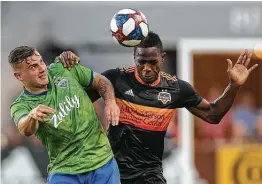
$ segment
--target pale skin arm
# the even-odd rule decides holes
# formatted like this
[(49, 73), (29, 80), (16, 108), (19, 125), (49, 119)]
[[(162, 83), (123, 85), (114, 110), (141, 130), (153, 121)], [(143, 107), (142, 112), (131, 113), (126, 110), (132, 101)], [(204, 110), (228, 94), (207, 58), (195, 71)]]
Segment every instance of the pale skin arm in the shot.
[(92, 85), (92, 87), (96, 89), (104, 100), (105, 100), (105, 103), (109, 102), (113, 100), (113, 101), (115, 100), (115, 96), (113, 87), (111, 83), (107, 78), (102, 75), (95, 72), (93, 72), (94, 78)]
[(102, 75), (95, 72), (94, 73), (94, 79), (92, 85), (92, 87), (98, 91), (100, 95), (104, 100), (105, 104), (105, 111), (108, 123), (112, 123), (113, 126), (118, 125), (119, 121), (119, 117), (120, 113), (119, 107), (117, 105), (115, 100), (115, 96), (114, 89), (111, 83), (107, 78)]
[(240, 56), (237, 61), (235, 65), (233, 66), (231, 59), (227, 59), (228, 65), (227, 74), (228, 72), (229, 79), (230, 81), (228, 85), (223, 94), (219, 97), (213, 102), (209, 102), (204, 99), (199, 105), (195, 107), (191, 107), (187, 108), (191, 113), (207, 122), (214, 124), (218, 124), (220, 121), (229, 110), (232, 106), (237, 95), (238, 91), (240, 88), (246, 81), (249, 75), (258, 65), (258, 64), (253, 65), (253, 66), (248, 69), (248, 66), (250, 62), (252, 54), (245, 50)]
[(47, 106), (43, 105), (38, 105), (37, 107), (32, 110), (29, 114), (19, 120), (18, 125), (18, 129), (21, 134), (28, 137), (35, 134), (39, 126), (39, 122), (45, 122), (47, 121), (46, 117), (50, 114), (56, 113), (55, 112), (55, 110)]
[(21, 134), (28, 137), (29, 136), (34, 135), (36, 132), (39, 126), (39, 124), (38, 120), (33, 119), (31, 116), (28, 115), (20, 119), (19, 123), (18, 124), (18, 129)]

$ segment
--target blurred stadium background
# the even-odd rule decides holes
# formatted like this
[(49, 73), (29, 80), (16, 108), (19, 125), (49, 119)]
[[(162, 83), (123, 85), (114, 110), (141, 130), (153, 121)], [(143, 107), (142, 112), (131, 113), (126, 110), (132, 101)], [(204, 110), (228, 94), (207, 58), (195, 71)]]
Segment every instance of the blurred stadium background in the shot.
[[(20, 136), (10, 118), (9, 105), (21, 91), (21, 86), (12, 75), (7, 59), (9, 52), (15, 47), (21, 45), (28, 45), (37, 47), (47, 62), (51, 63), (55, 57), (65, 50), (71, 50), (79, 55), (83, 64), (98, 72), (111, 68), (133, 65), (132, 49), (120, 46), (114, 42), (110, 35), (109, 24), (112, 17), (118, 10), (125, 8), (132, 8), (140, 10), (146, 15), (151, 30), (158, 33), (162, 39), (166, 51), (168, 55), (166, 62), (165, 71), (191, 82), (200, 94), (208, 100), (213, 100), (219, 96), (228, 83), (226, 57), (235, 61), (242, 50), (246, 48), (253, 52), (256, 44), (262, 44), (262, 2), (257, 2), (1, 2), (1, 80), (1, 184), (44, 184), (47, 176), (46, 169), (48, 162), (47, 154), (39, 141), (33, 137), (27, 138)], [(170, 124), (163, 159), (164, 173), (169, 184), (262, 184), (262, 178), (262, 65), (262, 50), (252, 57), (252, 62), (261, 64), (250, 77), (246, 85), (242, 88), (232, 109), (219, 125), (209, 125), (197, 118), (193, 118), (185, 111), (178, 111)], [(103, 112), (103, 103), (98, 101), (95, 105), (102, 122), (104, 121)]]

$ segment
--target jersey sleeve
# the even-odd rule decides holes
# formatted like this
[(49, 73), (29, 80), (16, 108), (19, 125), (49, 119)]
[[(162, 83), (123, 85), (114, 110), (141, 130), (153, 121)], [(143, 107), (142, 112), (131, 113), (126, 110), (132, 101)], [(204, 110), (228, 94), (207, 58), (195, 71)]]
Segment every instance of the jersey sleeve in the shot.
[(119, 69), (109, 69), (111, 70), (107, 70), (104, 72), (100, 74), (106, 77), (106, 78), (110, 80), (113, 86), (115, 86), (116, 80), (117, 77), (119, 73)]
[(86, 88), (90, 87), (92, 85), (93, 79), (93, 71), (89, 68), (79, 64), (75, 64), (72, 68), (71, 72), (73, 76), (80, 84), (82, 86)]
[[(90, 87), (93, 81), (93, 72), (91, 69), (80, 64), (74, 64), (73, 62), (73, 66), (72, 68), (69, 72), (71, 73), (71, 76), (75, 78), (79, 83), (82, 87)], [(48, 69), (51, 76), (59, 75), (63, 75), (63, 73), (68, 72), (68, 69), (63, 67), (63, 66), (61, 62), (56, 62), (58, 63), (53, 63), (48, 66)]]
[(11, 113), (11, 117), (16, 126), (17, 126), (20, 119), (25, 116), (29, 114), (30, 112), (30, 110), (25, 104), (21, 103), (17, 102), (19, 103), (15, 103), (11, 105), (10, 109)]
[(180, 89), (180, 97), (181, 97), (180, 101), (183, 107), (193, 107), (198, 105), (203, 99), (202, 97), (198, 95), (198, 94), (192, 86), (188, 82), (178, 79), (178, 81)]

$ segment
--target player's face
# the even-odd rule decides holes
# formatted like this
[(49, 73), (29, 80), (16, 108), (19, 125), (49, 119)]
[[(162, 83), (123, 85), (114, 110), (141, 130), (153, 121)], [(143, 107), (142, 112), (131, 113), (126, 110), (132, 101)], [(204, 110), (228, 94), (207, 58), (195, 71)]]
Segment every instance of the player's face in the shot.
[(152, 83), (156, 80), (157, 80), (162, 65), (164, 61), (165, 53), (161, 53), (159, 49), (157, 47), (143, 48), (139, 48), (139, 46), (136, 50), (135, 57), (134, 55), (135, 62), (137, 66), (137, 70), (140, 78), (146, 83)]
[(42, 58), (40, 54), (36, 51), (35, 51), (33, 55), (24, 60), (21, 64), (18, 64), (17, 69), (15, 72), (15, 77), (19, 80), (23, 82), (26, 87), (31, 87), (40, 88), (46, 86), (49, 82), (48, 76), (47, 67)]

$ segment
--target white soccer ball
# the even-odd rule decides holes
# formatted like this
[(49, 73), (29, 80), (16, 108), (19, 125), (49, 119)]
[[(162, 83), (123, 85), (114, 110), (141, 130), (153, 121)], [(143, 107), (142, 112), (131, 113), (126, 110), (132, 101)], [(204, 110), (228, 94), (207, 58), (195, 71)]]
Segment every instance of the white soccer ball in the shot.
[(111, 21), (110, 26), (112, 34), (114, 40), (120, 44), (127, 47), (133, 47), (138, 45), (147, 37), (149, 30), (148, 24), (145, 15), (141, 12), (136, 10), (130, 9), (122, 9), (114, 15)]

